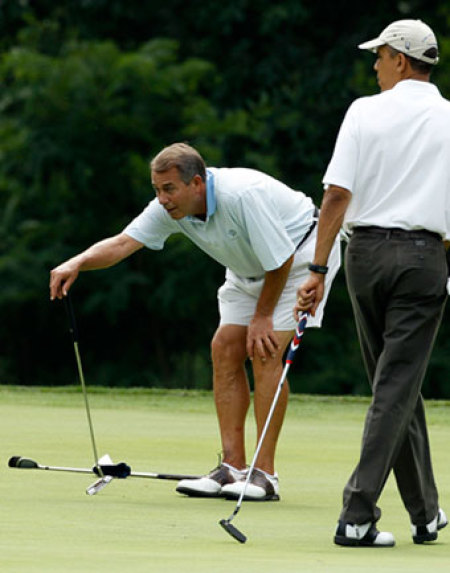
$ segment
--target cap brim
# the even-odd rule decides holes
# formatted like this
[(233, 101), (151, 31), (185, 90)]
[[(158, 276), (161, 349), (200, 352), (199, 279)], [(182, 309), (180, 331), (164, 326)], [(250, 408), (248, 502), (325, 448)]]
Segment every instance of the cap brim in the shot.
[(378, 38), (359, 44), (358, 47), (359, 49), (368, 50), (374, 51), (377, 48), (383, 45), (385, 45), (385, 41), (379, 38)]

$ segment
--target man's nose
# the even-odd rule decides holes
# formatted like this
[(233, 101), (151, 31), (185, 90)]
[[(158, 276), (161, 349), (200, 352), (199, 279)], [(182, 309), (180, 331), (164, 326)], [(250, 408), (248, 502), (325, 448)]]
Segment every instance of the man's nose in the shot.
[(157, 196), (158, 200), (161, 205), (164, 205), (168, 203), (168, 199), (166, 194), (163, 192), (159, 192)]

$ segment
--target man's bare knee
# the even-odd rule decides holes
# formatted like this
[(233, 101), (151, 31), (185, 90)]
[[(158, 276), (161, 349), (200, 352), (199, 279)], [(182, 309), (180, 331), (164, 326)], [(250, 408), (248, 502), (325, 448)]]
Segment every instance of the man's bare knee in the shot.
[(240, 366), (245, 362), (246, 356), (246, 348), (245, 327), (230, 326), (220, 327), (216, 332), (211, 343), (211, 353), (213, 364), (218, 366), (222, 364), (226, 364)]

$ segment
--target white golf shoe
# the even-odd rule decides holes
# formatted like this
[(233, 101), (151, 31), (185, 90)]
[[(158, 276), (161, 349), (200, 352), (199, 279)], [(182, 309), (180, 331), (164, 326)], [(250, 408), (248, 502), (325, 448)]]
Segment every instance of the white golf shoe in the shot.
[[(247, 485), (243, 499), (249, 501), (277, 501), (280, 499), (279, 492), (279, 482), (277, 474), (271, 475), (259, 469), (254, 468), (249, 482)], [(222, 495), (227, 499), (238, 499), (240, 496), (245, 486), (246, 476), (237, 481), (223, 486), (222, 491)]]
[(176, 488), (176, 491), (191, 497), (221, 497), (223, 487), (227, 484), (232, 484), (246, 475), (246, 470), (239, 470), (230, 465), (222, 462), (218, 467), (213, 470), (207, 475), (194, 479), (184, 479), (179, 482)]
[(448, 520), (444, 511), (440, 508), (435, 518), (426, 525), (417, 525), (411, 524), (411, 528), (413, 540), (415, 544), (421, 544), (426, 542), (435, 541), (438, 536), (438, 531), (442, 529), (448, 525)]

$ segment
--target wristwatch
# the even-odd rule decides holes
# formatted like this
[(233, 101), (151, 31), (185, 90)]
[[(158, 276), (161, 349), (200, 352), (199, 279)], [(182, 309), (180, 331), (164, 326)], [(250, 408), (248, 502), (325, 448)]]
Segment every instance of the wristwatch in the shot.
[(325, 275), (328, 271), (328, 266), (317, 265), (315, 264), (310, 263), (308, 266), (308, 269), (313, 272)]

